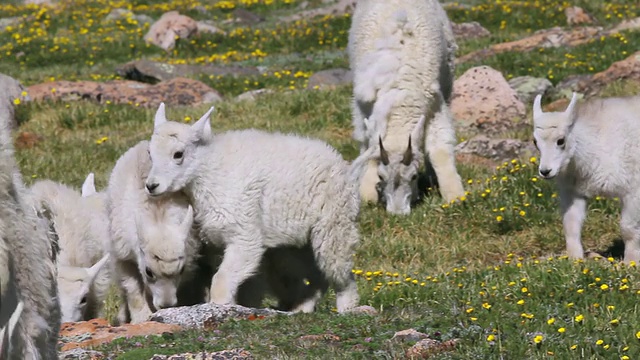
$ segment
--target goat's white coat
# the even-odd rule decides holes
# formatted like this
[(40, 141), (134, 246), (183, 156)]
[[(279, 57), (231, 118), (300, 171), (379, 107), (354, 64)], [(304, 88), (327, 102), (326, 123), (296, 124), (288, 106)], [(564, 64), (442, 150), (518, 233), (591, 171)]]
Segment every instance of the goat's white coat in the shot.
[[(9, 343), (2, 342), (2, 348), (11, 350), (3, 358), (7, 360), (24, 360), (57, 359), (57, 343), (60, 326), (60, 310), (57, 296), (56, 271), (53, 261), (53, 236), (49, 231), (48, 223), (36, 210), (35, 204), (24, 184), (14, 157), (12, 140), (9, 124), (2, 121), (0, 125), (0, 237), (1, 241), (0, 252), (8, 253), (11, 260), (0, 263), (0, 281), (8, 286), (0, 289), (0, 327), (5, 328)], [(17, 316), (17, 321), (11, 330)]]
[(66, 185), (49, 180), (41, 180), (34, 183), (29, 190), (41, 211), (47, 214), (58, 237), (59, 253), (56, 260), (58, 285), (62, 318), (62, 322), (74, 322), (103, 316), (103, 308), (112, 280), (109, 266), (107, 266), (109, 245), (108, 220), (106, 209), (106, 194), (96, 192), (92, 172), (84, 182), (81, 193)]
[[(119, 283), (132, 323), (144, 322), (156, 309), (178, 305), (177, 289), (184, 277), (193, 273), (200, 244), (192, 231), (193, 211), (185, 195), (176, 193), (158, 198), (150, 198), (145, 190), (145, 181), (151, 166), (148, 150), (149, 141), (141, 141), (122, 155), (112, 170), (107, 190), (111, 240), (111, 255), (115, 261)], [(126, 321), (126, 314), (122, 311), (119, 316), (121, 323)], [(152, 277), (147, 276), (147, 268), (150, 272)]]
[[(192, 126), (167, 120), (163, 111), (158, 111), (154, 121), (154, 130), (150, 144), (152, 167), (147, 180), (147, 187), (154, 196), (181, 191), (188, 195), (196, 213), (196, 218), (207, 240), (225, 249), (222, 262), (212, 281), (209, 301), (218, 304), (234, 304), (239, 285), (258, 272), (259, 264), (266, 249), (281, 246), (303, 247), (310, 244), (317, 264), (336, 291), (338, 312), (351, 310), (359, 301), (356, 284), (352, 273), (353, 255), (359, 240), (357, 221), (360, 203), (357, 188), (361, 168), (373, 151), (366, 152), (350, 166), (337, 151), (324, 142), (299, 136), (265, 132), (253, 129), (234, 131), (213, 135), (210, 126), (211, 109)], [(312, 311), (316, 300), (310, 299), (311, 304), (305, 304), (296, 311)]]
[[(363, 201), (379, 201), (376, 187), (379, 175), (383, 183), (389, 184), (382, 189), (388, 210), (393, 213), (410, 213), (410, 203), (418, 196), (415, 174), (428, 156), (437, 176), (441, 193), (447, 202), (465, 194), (462, 182), (455, 165), (454, 148), (456, 141), (454, 126), (449, 106), (454, 76), (454, 54), (457, 49), (451, 25), (445, 11), (437, 0), (368, 0), (359, 2), (353, 14), (348, 46), (349, 59), (354, 75), (353, 120), (354, 130), (353, 137), (361, 143), (361, 152), (378, 144), (378, 137), (382, 138), (383, 147), (389, 154), (390, 166), (383, 166), (378, 159), (371, 161), (362, 180), (360, 190)], [(410, 134), (412, 160), (411, 165), (402, 167), (400, 163), (408, 146)], [(399, 173), (405, 183), (413, 182), (399, 190), (393, 186), (395, 175)], [(412, 195), (407, 202), (407, 192)]]
[(543, 112), (540, 105), (541, 94), (535, 98), (533, 108), (534, 139), (540, 152), (539, 171), (541, 176), (548, 179), (556, 178), (559, 193), (561, 214), (568, 255), (573, 258), (583, 258), (584, 252), (581, 240), (581, 229), (587, 213), (587, 199), (596, 195), (620, 198), (622, 207), (620, 224), (622, 237), (625, 244), (624, 261), (640, 261), (640, 159), (637, 155), (640, 150), (640, 97), (592, 99), (578, 104), (575, 92), (570, 103), (564, 112)]

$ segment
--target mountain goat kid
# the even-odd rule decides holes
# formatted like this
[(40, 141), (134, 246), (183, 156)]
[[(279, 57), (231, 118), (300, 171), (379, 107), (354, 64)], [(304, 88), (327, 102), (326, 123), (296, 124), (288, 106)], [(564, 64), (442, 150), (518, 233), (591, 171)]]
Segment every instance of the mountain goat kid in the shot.
[(350, 65), (354, 73), (353, 108), (354, 139), (361, 143), (361, 153), (373, 146), (379, 147), (380, 157), (370, 162), (361, 183), (360, 192), (363, 200), (386, 204), (386, 211), (396, 214), (410, 214), (412, 205), (419, 199), (418, 171), (429, 160), (434, 169), (442, 196), (447, 202), (464, 195), (464, 189), (455, 165), (454, 148), (456, 140), (452, 116), (449, 108), (454, 76), (454, 54), (457, 48), (450, 22), (446, 13), (437, 0), (368, 0), (359, 2), (354, 11), (348, 39), (348, 50)]
[(30, 188), (32, 196), (42, 210), (49, 218), (58, 239), (59, 253), (56, 260), (58, 274), (57, 278), (62, 318), (62, 322), (73, 322), (101, 317), (104, 303), (107, 297), (112, 278), (108, 264), (109, 259), (108, 250), (110, 240), (108, 232), (108, 219), (106, 211), (106, 195), (95, 191), (94, 176), (91, 172), (84, 181), (81, 193), (65, 185), (49, 180), (41, 180), (34, 183)]
[(145, 190), (145, 181), (151, 168), (151, 161), (149, 157), (149, 141), (141, 141), (124, 153), (116, 163), (110, 177), (107, 191), (108, 201), (109, 227), (112, 241), (111, 250), (122, 294), (126, 303), (121, 309), (119, 320), (125, 323), (129, 317), (132, 323), (139, 323), (147, 320), (152, 313), (160, 309), (178, 305), (177, 290), (182, 280), (193, 273), (195, 267), (200, 244), (192, 231), (193, 219), (193, 210), (186, 197), (179, 192), (160, 197), (150, 197)]
[(0, 250), (9, 256), (0, 269), (0, 304), (0, 327), (4, 329), (2, 342), (2, 360), (24, 360), (57, 359), (57, 343), (60, 326), (60, 315), (56, 279), (56, 270), (53, 261), (53, 236), (49, 231), (47, 222), (36, 210), (35, 204), (24, 184), (14, 157), (13, 143), (8, 121), (0, 115), (0, 184), (0, 239), (4, 245)]
[(577, 95), (573, 93), (572, 99), (564, 112), (543, 112), (541, 106), (541, 95), (536, 96), (533, 106), (534, 143), (540, 151), (539, 170), (540, 176), (546, 179), (557, 179), (562, 220), (568, 255), (573, 258), (584, 258), (584, 253), (581, 238), (581, 231), (587, 212), (587, 199), (596, 195), (620, 198), (622, 207), (620, 224), (622, 237), (625, 245), (624, 262), (640, 261), (640, 163), (636, 152), (640, 135), (640, 97), (593, 99), (577, 104)]
[(278, 133), (269, 133), (253, 129), (226, 132), (213, 135), (209, 118), (213, 107), (192, 125), (167, 120), (163, 111), (157, 111), (154, 121), (154, 131), (149, 145), (152, 167), (146, 182), (146, 190), (154, 198), (184, 190), (193, 205), (198, 222), (209, 240), (224, 248), (224, 257), (212, 280), (209, 301), (216, 304), (234, 304), (239, 285), (259, 271), (259, 265), (267, 249), (284, 245), (300, 247), (310, 244), (318, 267), (336, 292), (338, 313), (348, 311), (357, 306), (359, 299), (356, 282), (352, 273), (353, 255), (359, 240), (357, 221), (360, 204), (357, 187), (361, 168), (373, 151), (366, 152), (350, 166), (337, 151), (323, 141)]

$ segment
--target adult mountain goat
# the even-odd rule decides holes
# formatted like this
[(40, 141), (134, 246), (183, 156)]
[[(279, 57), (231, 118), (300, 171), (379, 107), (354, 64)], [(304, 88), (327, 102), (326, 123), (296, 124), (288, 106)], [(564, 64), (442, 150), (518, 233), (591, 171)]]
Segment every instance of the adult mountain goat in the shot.
[(437, 177), (441, 194), (447, 202), (464, 195), (463, 184), (455, 166), (454, 148), (456, 140), (452, 117), (449, 107), (454, 77), (454, 53), (457, 48), (449, 19), (437, 0), (362, 0), (357, 3), (349, 32), (348, 47), (350, 65), (354, 73), (353, 110), (354, 139), (361, 143), (361, 153), (374, 146), (379, 147), (379, 158), (371, 161), (362, 179), (360, 190), (363, 200), (386, 203), (387, 212), (398, 214), (410, 214), (412, 204), (419, 198), (418, 173), (428, 157)]
[(557, 179), (561, 213), (568, 255), (573, 258), (583, 258), (584, 254), (581, 238), (581, 231), (587, 212), (587, 199), (596, 195), (620, 198), (622, 206), (620, 224), (622, 237), (625, 245), (624, 258), (626, 262), (640, 260), (640, 163), (638, 156), (640, 133), (640, 97), (593, 99), (577, 104), (577, 96), (574, 92), (571, 101), (564, 112), (543, 112), (541, 106), (541, 95), (536, 96), (533, 106), (534, 141), (540, 152), (539, 169), (540, 176), (546, 179)]
[(0, 325), (2, 329), (1, 351), (2, 359), (11, 360), (24, 360), (57, 359), (57, 342), (60, 325), (60, 311), (57, 292), (56, 271), (53, 261), (53, 237), (50, 233), (46, 220), (37, 213), (35, 204), (24, 184), (14, 157), (12, 139), (8, 122), (1, 120), (0, 127), (0, 244), (1, 257), (0, 266)]
[(360, 204), (356, 183), (364, 163), (373, 152), (366, 152), (350, 166), (337, 151), (324, 142), (299, 136), (265, 132), (253, 129), (232, 131), (213, 135), (210, 125), (212, 108), (192, 125), (167, 120), (164, 111), (157, 111), (154, 121), (154, 131), (149, 145), (152, 167), (146, 182), (146, 189), (151, 196), (157, 197), (179, 191), (185, 192), (194, 208), (197, 221), (206, 235), (206, 239), (225, 249), (223, 259), (212, 280), (209, 301), (218, 304), (233, 304), (240, 284), (258, 272), (260, 262), (267, 249), (282, 246), (302, 247), (310, 244), (317, 264), (330, 284), (336, 290), (338, 312), (353, 310), (359, 300), (356, 283), (352, 273), (353, 257), (359, 238), (357, 222)]

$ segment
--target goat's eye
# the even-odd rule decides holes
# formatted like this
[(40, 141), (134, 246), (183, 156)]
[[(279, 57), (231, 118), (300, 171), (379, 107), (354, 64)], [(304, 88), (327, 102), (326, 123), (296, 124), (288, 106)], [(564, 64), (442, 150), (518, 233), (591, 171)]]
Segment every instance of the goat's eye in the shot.
[(182, 151), (178, 151), (174, 153), (173, 156), (174, 159), (181, 159), (183, 157), (183, 153)]
[(149, 267), (146, 267), (145, 272), (147, 277), (150, 277), (148, 278), (152, 279), (154, 278), (154, 274), (153, 273)]
[(565, 139), (563, 138), (561, 138), (557, 140), (557, 146), (559, 146), (560, 147), (565, 145)]
[(85, 297), (84, 295), (80, 301), (80, 305), (85, 305), (87, 302), (87, 297), (85, 294)]

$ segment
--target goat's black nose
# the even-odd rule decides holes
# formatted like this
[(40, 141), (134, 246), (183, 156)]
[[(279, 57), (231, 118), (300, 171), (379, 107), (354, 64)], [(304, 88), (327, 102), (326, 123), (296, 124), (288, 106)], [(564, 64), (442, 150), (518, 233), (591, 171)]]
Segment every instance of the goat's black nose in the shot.
[(147, 190), (151, 192), (152, 191), (158, 187), (159, 185), (158, 183), (154, 183), (152, 184), (146, 184), (146, 186)]
[(539, 171), (541, 175), (545, 177), (549, 175), (551, 173), (551, 169), (540, 169)]

